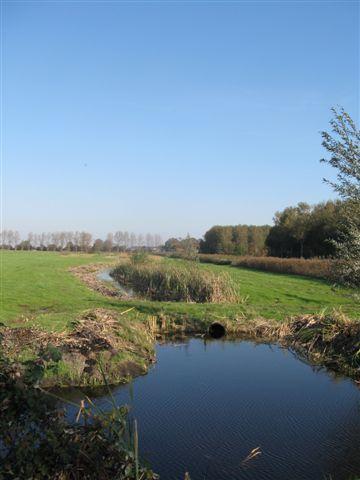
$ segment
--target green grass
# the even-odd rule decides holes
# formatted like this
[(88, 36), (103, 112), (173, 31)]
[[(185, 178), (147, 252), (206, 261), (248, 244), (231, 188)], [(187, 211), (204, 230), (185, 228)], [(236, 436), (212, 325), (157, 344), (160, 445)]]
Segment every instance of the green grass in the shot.
[[(236, 283), (242, 304), (196, 304), (176, 302), (161, 302), (132, 300), (124, 301), (104, 297), (92, 291), (71, 274), (68, 269), (73, 266), (99, 262), (116, 262), (116, 256), (75, 254), (65, 255), (54, 252), (21, 252), (1, 251), (1, 303), (0, 320), (9, 325), (27, 325), (33, 322), (44, 328), (54, 330), (62, 330), (73, 317), (85, 309), (97, 307), (121, 309), (136, 306), (135, 314), (149, 314), (182, 315), (203, 321), (221, 317), (232, 318), (243, 315), (247, 318), (261, 317), (280, 320), (292, 315), (318, 313), (323, 310), (340, 309), (351, 318), (360, 318), (360, 306), (354, 290), (342, 288), (334, 289), (324, 281), (304, 277), (256, 271), (228, 266), (200, 264), (200, 268), (229, 273)], [(184, 262), (183, 260), (165, 259), (175, 265)], [(30, 318), (29, 322), (24, 322), (24, 318)]]
[(1, 303), (0, 320), (7, 324), (23, 323), (25, 318), (36, 316), (37, 322), (47, 328), (62, 330), (68, 320), (72, 318), (73, 314), (92, 307), (104, 307), (108, 306), (109, 301), (105, 298), (89, 289), (77, 279), (68, 271), (70, 267), (89, 263), (102, 262), (108, 262), (109, 258), (98, 255), (61, 255), (55, 252), (0, 251), (1, 268)]

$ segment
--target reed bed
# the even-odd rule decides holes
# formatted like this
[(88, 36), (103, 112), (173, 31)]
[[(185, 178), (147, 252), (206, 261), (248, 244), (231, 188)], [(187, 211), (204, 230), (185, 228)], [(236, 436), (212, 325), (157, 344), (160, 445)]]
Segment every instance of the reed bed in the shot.
[(200, 255), (200, 262), (205, 263), (211, 263), (219, 265), (231, 265), (235, 267), (242, 267), (277, 273), (307, 276), (317, 278), (323, 278), (327, 279), (331, 277), (331, 269), (334, 261), (327, 259), (311, 259), (289, 258), (272, 257), (238, 256), (214, 255)]
[(227, 274), (216, 274), (213, 272), (202, 269), (197, 264), (173, 265), (160, 262), (159, 263), (138, 265), (130, 264), (122, 264), (113, 270), (111, 274), (119, 283), (131, 286), (135, 292), (143, 296), (152, 300), (163, 301), (177, 301), (203, 303), (211, 303), (236, 302), (238, 298), (237, 292), (232, 280)]

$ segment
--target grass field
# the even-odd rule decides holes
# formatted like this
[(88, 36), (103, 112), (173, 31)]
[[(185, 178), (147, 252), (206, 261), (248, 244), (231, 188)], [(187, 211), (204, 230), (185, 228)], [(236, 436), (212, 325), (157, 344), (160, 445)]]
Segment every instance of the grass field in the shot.
[[(232, 318), (239, 316), (250, 318), (261, 317), (280, 320), (293, 315), (312, 313), (318, 313), (324, 310), (340, 309), (351, 318), (360, 318), (360, 306), (355, 290), (333, 288), (324, 281), (303, 277), (255, 271), (227, 266), (201, 264), (200, 268), (209, 269), (215, 272), (228, 272), (235, 282), (241, 299), (239, 304), (201, 304), (174, 302), (157, 302), (141, 300), (129, 300), (125, 301), (104, 297), (100, 294), (92, 291), (67, 270), (71, 267), (98, 262), (117, 264), (118, 258), (114, 255), (61, 254), (54, 252), (1, 251), (1, 305), (0, 320), (7, 325), (28, 325), (34, 323), (47, 329), (56, 330), (63, 330), (74, 317), (83, 310), (96, 307), (113, 308), (123, 310), (132, 306), (136, 307), (134, 314), (151, 314), (184, 315), (196, 319), (227, 317)], [(183, 260), (165, 259), (166, 262), (184, 262)]]

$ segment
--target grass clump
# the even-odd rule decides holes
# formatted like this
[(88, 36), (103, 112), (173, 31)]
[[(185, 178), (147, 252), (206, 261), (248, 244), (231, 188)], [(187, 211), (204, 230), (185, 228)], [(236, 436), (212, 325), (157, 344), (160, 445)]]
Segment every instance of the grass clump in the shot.
[(169, 264), (165, 262), (159, 262), (152, 264), (136, 264), (128, 263), (120, 265), (112, 271), (111, 275), (119, 282), (126, 285), (130, 285), (138, 293), (151, 300), (206, 303), (236, 302), (238, 297), (237, 293), (230, 276), (223, 274), (217, 274), (209, 270), (201, 269), (196, 265), (190, 263), (176, 264)]

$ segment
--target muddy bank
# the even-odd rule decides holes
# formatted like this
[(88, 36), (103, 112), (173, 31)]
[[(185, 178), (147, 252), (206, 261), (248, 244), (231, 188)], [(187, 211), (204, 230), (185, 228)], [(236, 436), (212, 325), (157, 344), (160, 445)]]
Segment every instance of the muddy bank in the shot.
[(87, 386), (104, 384), (104, 375), (109, 383), (114, 384), (125, 381), (129, 378), (146, 373), (149, 365), (155, 361), (154, 344), (154, 337), (144, 325), (134, 319), (130, 319), (120, 313), (104, 309), (96, 309), (82, 313), (73, 323), (73, 330), (69, 333), (60, 333), (47, 332), (34, 328), (13, 328), (4, 327), (0, 329), (2, 350), (5, 356), (21, 363), (32, 361), (45, 371), (42, 383), (44, 387), (61, 386)]

